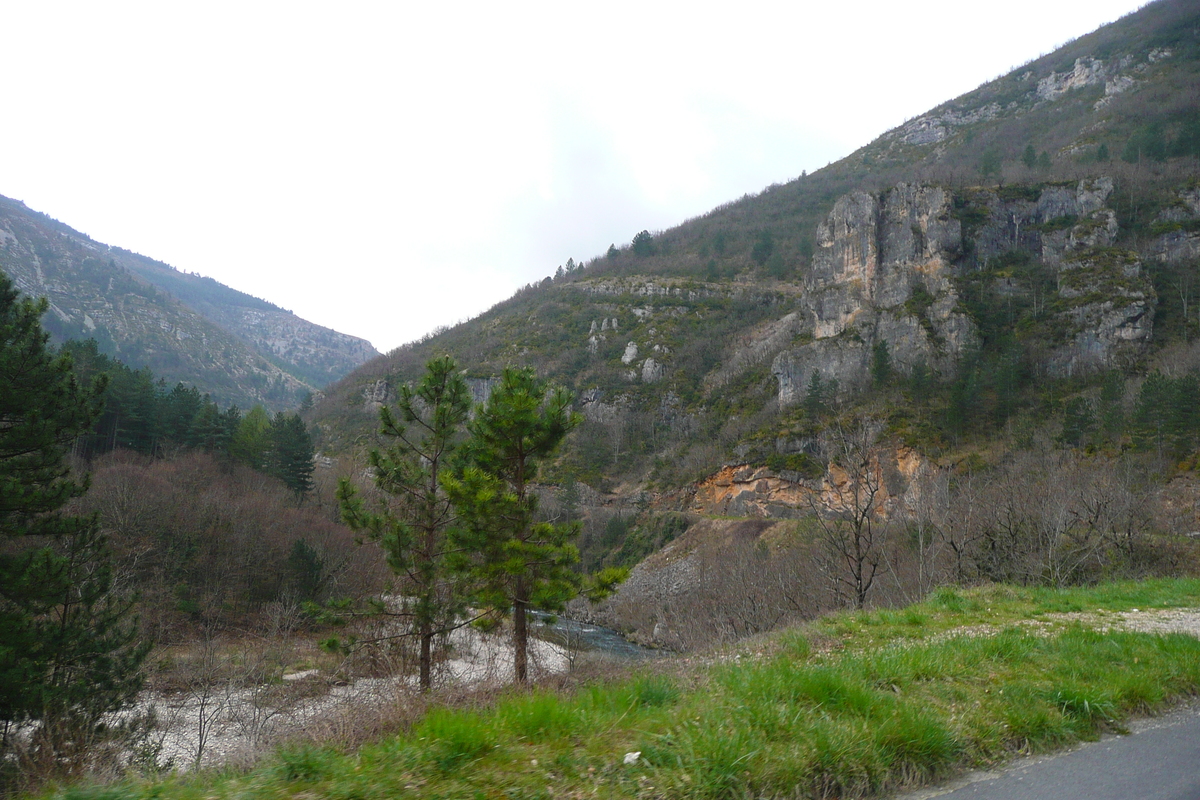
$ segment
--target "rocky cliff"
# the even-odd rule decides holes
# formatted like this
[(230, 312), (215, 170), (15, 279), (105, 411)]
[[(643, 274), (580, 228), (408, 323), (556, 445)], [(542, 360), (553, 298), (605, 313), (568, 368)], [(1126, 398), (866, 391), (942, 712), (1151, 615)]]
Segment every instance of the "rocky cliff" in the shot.
[(950, 193), (942, 188), (902, 184), (880, 195), (858, 191), (837, 199), (827, 219), (818, 226), (812, 266), (804, 280), (806, 292), (799, 303), (803, 334), (812, 340), (779, 353), (771, 368), (779, 383), (779, 401), (786, 406), (799, 402), (816, 372), (824, 379), (835, 379), (842, 393), (857, 391), (869, 382), (873, 353), (878, 345), (885, 345), (892, 363), (905, 374), (920, 362), (944, 374), (952, 374), (958, 356), (975, 341), (973, 325), (958, 307), (958, 298), (951, 280), (951, 268), (962, 247), (961, 223), (951, 215)]
[[(873, 359), (882, 345), (893, 369), (908, 375), (918, 363), (947, 379), (965, 353), (980, 344), (977, 328), (960, 297), (960, 279), (974, 271), (993, 269), (992, 262), (1017, 257), (1039, 264), (1056, 274), (1056, 290), (1042, 301), (1059, 312), (1061, 334), (1044, 365), (1051, 374), (1063, 376), (1128, 364), (1145, 350), (1154, 326), (1154, 289), (1141, 272), (1138, 253), (1111, 248), (1118, 235), (1117, 214), (1105, 204), (1113, 190), (1113, 180), (1103, 177), (1008, 195), (998, 190), (967, 190), (957, 196), (942, 187), (901, 184), (881, 194), (855, 192), (839, 198), (816, 232), (814, 256), (792, 319), (797, 344), (780, 351), (772, 363), (782, 406), (796, 405), (803, 398), (816, 373), (823, 380), (835, 380), (842, 395), (862, 390), (870, 383)], [(1161, 239), (1153, 249), (1163, 258), (1178, 258), (1190, 253), (1188, 233)], [(1025, 291), (999, 273), (992, 286), (1001, 293)], [(965, 233), (962, 218), (970, 220)]]

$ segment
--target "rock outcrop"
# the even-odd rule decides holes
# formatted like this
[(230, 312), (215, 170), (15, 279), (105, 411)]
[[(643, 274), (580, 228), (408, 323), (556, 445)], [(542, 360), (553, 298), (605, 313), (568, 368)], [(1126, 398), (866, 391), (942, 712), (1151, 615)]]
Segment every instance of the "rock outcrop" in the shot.
[(1091, 248), (1074, 253), (1062, 262), (1059, 269), (1059, 299), (1065, 310), (1060, 311), (1070, 343), (1053, 351), (1049, 364), (1051, 374), (1066, 377), (1080, 372), (1126, 366), (1143, 352), (1149, 342), (1153, 328), (1155, 297), (1153, 286), (1142, 273), (1140, 260), (1136, 252), (1112, 248)]
[(1157, 218), (1155, 228), (1160, 233), (1152, 246), (1153, 257), (1159, 261), (1171, 263), (1200, 258), (1200, 186), (1191, 186), (1177, 192), (1174, 202), (1162, 211)]
[(960, 310), (951, 277), (953, 262), (962, 247), (961, 223), (952, 216), (950, 192), (939, 187), (901, 184), (880, 196), (856, 191), (837, 200), (828, 218), (818, 227), (815, 252), (799, 310), (812, 341), (780, 352), (771, 366), (779, 385), (779, 402), (786, 406), (800, 402), (816, 371), (823, 380), (835, 378), (842, 393), (862, 389), (869, 381), (872, 356), (880, 343), (886, 346), (893, 367), (905, 374), (919, 363), (947, 375), (953, 372), (958, 355), (975, 341), (974, 325)]
[[(727, 466), (698, 484), (688, 507), (689, 511), (710, 516), (779, 519), (797, 518), (810, 515), (814, 508), (837, 511), (835, 498), (850, 495), (844, 488), (848, 478), (845, 472), (835, 465), (817, 478), (806, 479), (800, 473), (773, 470), (764, 466), (738, 464)], [(916, 506), (920, 491), (919, 478), (932, 468), (929, 461), (911, 448), (902, 447), (893, 450), (881, 449), (873, 462), (883, 490), (878, 500), (882, 513), (904, 512)]]
[[(1116, 213), (1106, 205), (1114, 187), (1111, 178), (1103, 177), (1049, 186), (1036, 191), (973, 190), (956, 199), (944, 188), (902, 184), (879, 195), (856, 191), (837, 200), (827, 219), (817, 229), (815, 251), (798, 309), (763, 332), (763, 343), (786, 330), (793, 340), (771, 362), (782, 407), (802, 402), (816, 375), (825, 385), (834, 380), (841, 395), (861, 390), (870, 383), (872, 362), (883, 345), (893, 368), (904, 375), (920, 364), (945, 378), (953, 375), (960, 356), (979, 341), (975, 325), (960, 305), (955, 276), (1012, 262), (1039, 262), (1058, 276), (1058, 292), (1044, 301), (1057, 306), (1061, 342), (1051, 347), (1047, 368), (1051, 374), (1065, 375), (1122, 364), (1142, 351), (1152, 332), (1154, 299), (1152, 285), (1142, 276), (1137, 256), (1110, 248), (1119, 233)], [(1200, 191), (1181, 197), (1172, 212), (1178, 231), (1160, 238), (1159, 258), (1187, 257), (1200, 199)], [(970, 211), (971, 229), (965, 234), (954, 203)], [(995, 286), (1000, 293), (1021, 291), (1000, 276)]]

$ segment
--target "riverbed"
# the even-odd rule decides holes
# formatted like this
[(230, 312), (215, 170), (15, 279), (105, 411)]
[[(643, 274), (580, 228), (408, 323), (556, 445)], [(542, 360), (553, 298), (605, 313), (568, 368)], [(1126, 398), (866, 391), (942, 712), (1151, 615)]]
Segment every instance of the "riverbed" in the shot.
[[(145, 692), (132, 713), (153, 712), (158, 721), (147, 742), (146, 754), (162, 767), (178, 769), (248, 763), (265, 751), (291, 739), (320, 739), (323, 731), (374, 716), (385, 716), (389, 707), (416, 701), (416, 675), (409, 674), (344, 680), (315, 668), (284, 673), (279, 681), (248, 686), (229, 683), (200, 684), (185, 691)], [(569, 671), (585, 656), (630, 661), (655, 657), (660, 653), (632, 644), (614, 630), (538, 613), (535, 618), (529, 645), (530, 675), (535, 679)], [(486, 635), (465, 627), (450, 635), (450, 657), (437, 662), (433, 673), (435, 689), (474, 688), (506, 684), (512, 680), (513, 662), (509, 634)]]

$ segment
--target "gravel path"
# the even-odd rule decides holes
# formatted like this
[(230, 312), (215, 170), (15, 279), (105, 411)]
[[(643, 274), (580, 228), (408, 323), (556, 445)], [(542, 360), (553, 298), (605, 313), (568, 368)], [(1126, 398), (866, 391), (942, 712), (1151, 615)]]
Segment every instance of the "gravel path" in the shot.
[(1045, 615), (1049, 618), (1067, 621), (1077, 621), (1101, 631), (1119, 630), (1162, 633), (1175, 632), (1188, 634), (1200, 638), (1200, 609), (1192, 608), (1176, 608), (1172, 609), (1141, 610), (1135, 609), (1123, 612), (1108, 612), (1104, 611)]

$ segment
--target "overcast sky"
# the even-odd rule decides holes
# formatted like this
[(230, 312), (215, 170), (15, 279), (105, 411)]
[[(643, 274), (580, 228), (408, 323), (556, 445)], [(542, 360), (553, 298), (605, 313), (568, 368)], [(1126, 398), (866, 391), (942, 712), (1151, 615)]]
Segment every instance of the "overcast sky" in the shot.
[(567, 261), (588, 259), (646, 229), (665, 229), (731, 199), (835, 161), (894, 126), (1142, 5), (1134, 0), (1007, 0), (1002, 5), (948, 0), (897, 2), (456, 2), (38, 2), (5, 4), (0, 49), (0, 191), (101, 241), (133, 250), (270, 300), (311, 321), (369, 339), (381, 352), (482, 311)]

